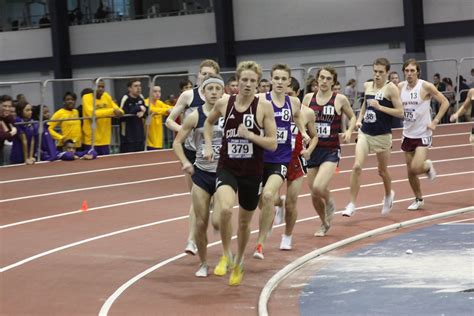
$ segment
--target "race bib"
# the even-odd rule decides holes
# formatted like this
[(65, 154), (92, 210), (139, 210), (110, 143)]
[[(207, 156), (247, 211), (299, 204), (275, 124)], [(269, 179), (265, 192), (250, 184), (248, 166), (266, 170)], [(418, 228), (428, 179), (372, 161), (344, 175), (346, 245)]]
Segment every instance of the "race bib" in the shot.
[(379, 100), (379, 101), (383, 100), (383, 92), (380, 92), (380, 91), (376, 93), (375, 96), (375, 100)]
[(252, 129), (254, 126), (254, 115), (252, 114), (244, 114), (243, 117), (243, 125), (248, 129)]
[[(218, 160), (220, 156), (220, 150), (222, 146), (221, 144), (212, 144), (211, 147), (212, 145), (213, 156), (213, 160)], [(205, 149), (203, 145), (202, 151), (202, 155), (203, 157), (205, 153)]]
[(291, 130), (292, 134), (291, 141), (292, 149), (293, 151), (296, 145), (296, 138), (297, 136), (299, 131), (295, 123), (291, 123)]
[(364, 122), (368, 123), (372, 123), (376, 122), (376, 112), (371, 109), (367, 109), (364, 116)]
[(279, 127), (277, 130), (277, 142), (278, 144), (282, 144), (286, 143), (286, 142), (288, 138), (288, 130), (284, 128)]
[(421, 140), (423, 145), (430, 147), (431, 147), (432, 141), (432, 137), (422, 137)]
[(404, 114), (404, 120), (408, 122), (415, 122), (416, 120), (415, 111), (417, 110), (413, 109), (405, 109)]
[(229, 158), (234, 159), (240, 159), (251, 158), (253, 154), (253, 143), (247, 140), (243, 139), (231, 139), (228, 143), (227, 153)]
[(291, 111), (288, 109), (282, 109), (282, 111), (281, 120), (286, 122), (290, 121), (291, 117)]
[(324, 106), (323, 109), (323, 115), (329, 115), (334, 116), (335, 107), (333, 106)]
[(318, 137), (321, 138), (327, 138), (330, 136), (331, 132), (331, 127), (330, 123), (327, 123), (323, 122), (321, 123), (317, 123), (317, 127)]
[(224, 123), (225, 121), (224, 117), (220, 117), (218, 121), (218, 125), (219, 129), (224, 129)]

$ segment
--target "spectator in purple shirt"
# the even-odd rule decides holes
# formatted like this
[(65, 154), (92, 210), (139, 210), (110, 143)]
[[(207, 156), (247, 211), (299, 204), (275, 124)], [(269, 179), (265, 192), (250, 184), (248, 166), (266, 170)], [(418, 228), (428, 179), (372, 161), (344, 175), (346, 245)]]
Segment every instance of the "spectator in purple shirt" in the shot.
[(13, 144), (10, 159), (10, 163), (15, 164), (26, 163), (28, 166), (35, 163), (34, 153), (35, 143), (35, 139), (38, 135), (38, 125), (32, 122), (32, 106), (28, 103), (24, 101), (20, 101), (15, 105), (16, 109), (16, 116), (15, 123), (18, 131), (13, 140)]
[[(58, 153), (55, 142), (49, 132), (48, 127), (48, 123), (44, 121), (43, 125), (43, 129), (41, 147), (41, 161), (51, 161), (55, 160)], [(41, 107), (42, 106), (38, 105), (33, 107), (33, 114), (32, 116), (34, 121), (39, 121), (40, 111)], [(43, 121), (50, 120), (50, 115), (49, 108), (45, 105), (43, 105)], [(37, 158), (37, 155), (34, 156)]]

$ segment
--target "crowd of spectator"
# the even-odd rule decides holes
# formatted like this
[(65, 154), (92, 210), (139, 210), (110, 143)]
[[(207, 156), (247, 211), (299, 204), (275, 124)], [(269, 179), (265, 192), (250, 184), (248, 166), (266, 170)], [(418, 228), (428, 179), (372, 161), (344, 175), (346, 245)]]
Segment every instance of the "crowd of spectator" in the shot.
[[(113, 136), (113, 125), (117, 124), (120, 153), (133, 152), (146, 150), (157, 150), (165, 147), (165, 138), (168, 144), (172, 141), (172, 133), (164, 129), (163, 122), (170, 112), (177, 100), (177, 96), (172, 93), (166, 101), (161, 101), (161, 86), (154, 86), (150, 97), (145, 99), (142, 94), (140, 80), (130, 80), (127, 84), (127, 93), (121, 97), (118, 104), (106, 90), (105, 81), (98, 81), (95, 97), (96, 108), (94, 113), (94, 90), (87, 88), (82, 90), (79, 97), (73, 92), (66, 92), (63, 97), (63, 104), (51, 117), (48, 106), (33, 106), (21, 93), (14, 99), (8, 95), (0, 95), (0, 165), (13, 164), (34, 164), (37, 160), (45, 161), (86, 159), (94, 159), (97, 155), (110, 155)], [(193, 83), (187, 79), (179, 83), (180, 92), (193, 88)], [(41, 129), (39, 123), (41, 114), (44, 122)], [(93, 113), (95, 117), (95, 128), (93, 132)], [(40, 141), (42, 147), (37, 150)]]
[[(127, 91), (118, 104), (106, 90), (105, 81), (99, 81), (96, 91), (96, 108), (94, 114), (94, 91), (89, 88), (82, 90), (79, 97), (72, 91), (64, 94), (62, 107), (51, 116), (47, 106), (32, 106), (21, 93), (15, 100), (9, 95), (0, 95), (0, 165), (11, 164), (32, 164), (39, 160), (44, 161), (86, 159), (92, 159), (99, 155), (108, 155), (112, 144), (113, 124), (117, 122), (121, 153), (165, 148), (172, 141), (173, 133), (163, 126), (177, 99), (176, 94), (170, 94), (166, 101), (161, 100), (162, 95), (160, 86), (154, 86), (148, 99), (143, 97), (140, 81), (131, 79), (127, 85)], [(441, 123), (448, 123), (450, 117), (455, 111), (457, 85), (449, 78), (436, 73), (433, 77), (433, 83), (448, 99), (450, 107)], [(357, 90), (357, 80), (349, 79), (344, 87), (338, 82), (334, 86), (334, 91), (346, 95), (349, 100), (354, 112), (358, 113), (363, 97)], [(474, 86), (474, 70), (472, 68), (470, 82), (460, 75), (459, 79), (460, 103), (464, 102), (469, 88)], [(225, 91), (229, 94), (238, 94), (238, 84), (236, 76), (231, 76), (226, 82)], [(305, 83), (306, 89), (301, 91), (300, 98), (306, 93), (317, 92), (318, 86), (314, 77), (309, 76)], [(264, 93), (271, 90), (271, 83), (263, 78), (258, 85), (258, 93)], [(186, 79), (179, 83), (180, 93), (193, 88), (193, 83)], [(388, 79), (397, 85), (401, 81), (398, 72), (391, 72)], [(471, 113), (467, 112), (459, 120), (464, 121), (471, 121)], [(393, 127), (402, 127), (401, 119), (394, 119), (392, 123)], [(439, 106), (436, 101), (432, 101), (432, 112), (436, 113)], [(44, 122), (43, 128), (39, 127), (40, 114)], [(93, 113), (96, 119), (94, 134), (93, 132)], [(344, 132), (347, 120), (343, 120), (342, 128)], [(41, 149), (37, 148), (41, 139)], [(80, 105), (76, 106), (79, 98)]]

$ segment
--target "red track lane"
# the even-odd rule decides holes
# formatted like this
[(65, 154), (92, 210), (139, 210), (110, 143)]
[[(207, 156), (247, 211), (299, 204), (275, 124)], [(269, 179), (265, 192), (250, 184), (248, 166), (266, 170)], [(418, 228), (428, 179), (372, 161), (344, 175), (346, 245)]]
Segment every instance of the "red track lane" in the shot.
[[(193, 275), (198, 265), (197, 258), (186, 256), (152, 273), (128, 289), (112, 307), (111, 314), (185, 314), (211, 314), (218, 310), (222, 314), (256, 313), (256, 303), (260, 289), (275, 272), (297, 257), (314, 249), (370, 229), (409, 219), (473, 204), (473, 191), (426, 198), (425, 209), (430, 211), (410, 212), (404, 210), (410, 202), (397, 203), (389, 217), (379, 217), (380, 206), (359, 211), (355, 217), (348, 219), (337, 215), (329, 235), (325, 239), (311, 236), (320, 224), (318, 219), (297, 224), (294, 236), (294, 251), (282, 252), (277, 249), (283, 228), (276, 229), (265, 248), (265, 262), (250, 259), (256, 236), (252, 236), (248, 247), (244, 283), (238, 288), (227, 287), (227, 278), (211, 277), (205, 280), (197, 280)], [(4, 294), (1, 299), (2, 311), (8, 314), (97, 314), (105, 299), (130, 278), (163, 260), (180, 254), (187, 235), (187, 220), (183, 219), (105, 238), (60, 251), (24, 264), (2, 273), (3, 288), (16, 288)], [(121, 229), (152, 222), (187, 215), (190, 199), (189, 195), (88, 212), (2, 229), (1, 267), (53, 248)], [(107, 188), (1, 203), (2, 225), (31, 218), (77, 210), (86, 195), (90, 207), (187, 191), (183, 177), (164, 181)], [(179, 164), (166, 164), (39, 180), (32, 180), (2, 185), (2, 199), (19, 196), (18, 187), (28, 188), (28, 195), (52, 192), (65, 189), (132, 181), (179, 174)], [(57, 163), (18, 167), (2, 168), (1, 181), (12, 179), (159, 162), (176, 159), (171, 152), (155, 152), (142, 154), (108, 157), (89, 162)], [(433, 183), (422, 180), (424, 195), (473, 187), (473, 175), (440, 177)], [(433, 160), (472, 157), (472, 147), (464, 146), (441, 150), (430, 150), (429, 157)], [(439, 174), (474, 171), (474, 161), (470, 159), (434, 164)], [(382, 185), (361, 188), (359, 206), (380, 203), (383, 193)], [(468, 143), (468, 135), (434, 138), (434, 147)], [(470, 124), (439, 126), (435, 135), (470, 132)], [(299, 199), (299, 219), (315, 215), (309, 196)], [(411, 198), (412, 194), (407, 181), (393, 183), (397, 199)], [(349, 173), (341, 173), (332, 178), (331, 189), (348, 187)], [(362, 185), (381, 181), (375, 170), (363, 171)], [(349, 198), (349, 190), (334, 192), (338, 210), (346, 204)], [(393, 180), (406, 179), (406, 168), (402, 166), (390, 168)], [(222, 248), (218, 245), (209, 249), (209, 263), (214, 266)], [(404, 164), (403, 153), (392, 155), (390, 164)], [(351, 168), (354, 158), (342, 159), (341, 170)], [(343, 156), (353, 155), (354, 146), (343, 146)], [(375, 157), (370, 157), (364, 167), (376, 167)], [(257, 216), (253, 217), (252, 230), (257, 228)], [(307, 194), (308, 190), (305, 183), (300, 194)], [(399, 142), (394, 142), (394, 151), (399, 151)], [(210, 233), (210, 242), (219, 239)], [(400, 130), (394, 132), (394, 139), (400, 136)]]

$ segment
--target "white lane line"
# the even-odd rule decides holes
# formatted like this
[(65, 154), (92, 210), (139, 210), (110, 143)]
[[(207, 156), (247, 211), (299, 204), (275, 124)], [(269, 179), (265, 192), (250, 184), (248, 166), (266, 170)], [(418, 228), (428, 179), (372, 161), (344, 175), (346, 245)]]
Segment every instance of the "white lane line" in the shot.
[[(178, 255), (160, 262), (137, 275), (120, 286), (112, 295), (108, 297), (104, 304), (102, 306), (99, 313), (100, 316), (106, 316), (110, 310), (113, 304), (118, 298), (124, 292), (132, 285), (145, 276), (154, 271), (185, 256), (183, 255)], [(424, 197), (431, 197), (459, 193), (474, 190), (474, 188), (467, 189), (453, 191), (443, 192), (427, 195)], [(370, 208), (382, 205), (384, 203), (379, 203), (377, 204), (369, 205), (357, 208), (359, 209), (357, 210)], [(298, 220), (297, 219), (297, 223), (312, 220), (318, 218), (318, 216), (314, 216)], [(412, 198), (407, 198), (394, 201), (393, 203), (398, 203), (412, 200)], [(208, 245), (208, 247), (214, 246), (221, 243), (221, 240)], [(258, 233), (258, 229), (250, 232), (253, 234)], [(282, 227), (286, 224), (281, 224), (279, 225), (275, 225), (275, 227)], [(231, 238), (235, 239), (236, 235)], [(335, 213), (341, 213), (340, 211)]]
[[(464, 219), (460, 220), (447, 222), (438, 224), (439, 225), (449, 225), (456, 224), (468, 221), (474, 221), (474, 218), (467, 218), (469, 219)], [(473, 225), (474, 223), (463, 223), (469, 225)]]
[[(0, 184), (34, 180), (38, 180), (50, 178), (61, 177), (73, 175), (84, 174), (98, 172), (131, 168), (143, 167), (156, 165), (168, 163), (178, 163), (179, 161), (175, 160), (173, 161), (157, 163), (143, 164), (128, 166), (112, 168), (98, 169), (79, 172), (68, 173), (35, 177), (16, 179), (0, 181)], [(471, 133), (454, 133), (450, 134), (433, 135), (434, 138), (441, 137), (449, 137), (463, 135), (468, 135)], [(22, 165), (11, 165), (7, 166), (3, 166), (0, 168), (22, 167)], [(437, 127), (443, 127), (451, 125), (453, 124), (444, 124)], [(472, 124), (469, 122), (467, 123), (458, 123), (455, 125), (466, 124)], [(172, 149), (168, 149), (166, 150), (162, 150), (159, 152), (169, 151)], [(355, 145), (355, 142), (350, 144), (342, 144), (345, 145)], [(116, 155), (127, 155), (124, 153)], [(105, 156), (101, 158), (103, 159), (108, 158)], [(127, 153), (130, 154), (138, 154), (136, 153)], [(402, 140), (400, 139), (393, 139), (396, 140)], [(112, 154), (107, 156), (113, 156)], [(156, 153), (156, 151), (153, 152)]]
[[(147, 224), (132, 227), (90, 238), (84, 240), (69, 244), (59, 247), (53, 249), (33, 256), (20, 261), (0, 269), (0, 273), (6, 271), (23, 264), (48, 255), (56, 252), (71, 248), (78, 245), (104, 238), (131, 231), (141, 228), (170, 222), (175, 221), (179, 219), (185, 219), (189, 217), (189, 215), (185, 215), (180, 217), (163, 220)], [(378, 183), (374, 183), (360, 186), (360, 187), (379, 185), (383, 184), (380, 182)], [(470, 188), (465, 190), (451, 191), (452, 192), (461, 192), (465, 191), (474, 190), (474, 188)], [(336, 189), (337, 191), (348, 190), (351, 188), (347, 187), (343, 188)], [(305, 197), (310, 196), (309, 192), (308, 194), (299, 195), (298, 197)], [(398, 182), (408, 181), (408, 179), (395, 180)], [(425, 195), (424, 197), (436, 196), (440, 194), (436, 194), (434, 195)], [(366, 208), (368, 207), (358, 207), (357, 210)], [(398, 201), (412, 200), (413, 198), (401, 200)], [(185, 195), (190, 193), (183, 193), (180, 195)], [(119, 203), (123, 205), (125, 203)], [(380, 203), (375, 205), (381, 205)], [(473, 171), (469, 173), (474, 173)], [(239, 206), (234, 206), (235, 208)]]
[(98, 169), (83, 171), (69, 173), (50, 175), (40, 176), (36, 177), (24, 178), (8, 180), (0, 181), (0, 184), (3, 184), (19, 182), (35, 180), (40, 180), (52, 178), (70, 176), (101, 172), (120, 170), (126, 169), (137, 168), (152, 166), (168, 164), (174, 164), (180, 162), (176, 160), (172, 160), (174, 161), (169, 161), (143, 164), (126, 166), (106, 168), (102, 169)]
[(9, 202), (28, 199), (40, 197), (50, 196), (54, 195), (72, 193), (86, 191), (90, 190), (94, 190), (113, 187), (123, 186), (128, 185), (139, 184), (158, 181), (173, 179), (184, 177), (183, 173), (182, 175), (170, 176), (158, 178), (148, 179), (135, 181), (118, 183), (98, 186), (81, 188), (61, 191), (58, 191), (47, 193), (32, 195), (0, 200), (0, 203)]
[(0, 272), (2, 273), (19, 266), (32, 261), (63, 250), (67, 249), (90, 242), (101, 239), (132, 231), (157, 225), (161, 224), (180, 220), (188, 218), (189, 215), (168, 219), (150, 223), (129, 228), (105, 234), (97, 236), (59, 247), (38, 254), (2, 268), (0, 268)]
[[(71, 211), (53, 215), (35, 218), (28, 220), (21, 221), (3, 225), (0, 226), (0, 229), (7, 228), (30, 223), (49, 219), (81, 213), (81, 211)], [(89, 208), (89, 211), (124, 205), (139, 203), (157, 200), (165, 198), (171, 198), (175, 197), (174, 193), (173, 195), (162, 196), (131, 201), (115, 204), (101, 206), (99, 207)], [(474, 157), (463, 157), (461, 158), (456, 158), (440, 160), (434, 160), (433, 163), (437, 163), (454, 161), (474, 159)], [(364, 171), (373, 170), (377, 170), (379, 167), (369, 167), (361, 169)], [(388, 168), (403, 167), (407, 164), (399, 164), (397, 165), (389, 165)], [(346, 170), (342, 170), (338, 173), (350, 173), (351, 169)], [(458, 175), (458, 172), (453, 174), (447, 174), (444, 176), (454, 175)], [(393, 180), (394, 183), (399, 180)], [(421, 180), (425, 177), (420, 177)], [(366, 186), (365, 184), (360, 187)], [(437, 176), (442, 176), (441, 174)], [(181, 195), (182, 193), (178, 194)]]
[[(182, 193), (176, 193), (169, 195), (155, 197), (118, 203), (89, 208), (87, 212), (104, 209), (133, 204), (152, 201), (164, 199), (177, 197), (191, 194), (188, 192), (184, 192)], [(29, 223), (40, 221), (53, 218), (71, 215), (80, 213), (84, 212), (80, 210), (76, 210), (78, 211), (74, 211), (58, 214), (42, 217), (32, 219), (19, 222), (16, 222), (0, 226), (0, 230), (1, 229), (12, 227)]]
[[(181, 177), (185, 177), (182, 173), (181, 175), (164, 177), (160, 178), (141, 180), (136, 181), (113, 184), (91, 187), (82, 188), (60, 191), (56, 191), (48, 193), (38, 194), (34, 195), (24, 196), (0, 200), (0, 203), (9, 202), (47, 196), (62, 194), (72, 193), (84, 191), (101, 189), (106, 188), (118, 186), (138, 184), (156, 181), (172, 179)], [(457, 147), (462, 147), (473, 146), (470, 144), (464, 144), (462, 145), (452, 145), (448, 146), (438, 147), (431, 148), (431, 150), (442, 149)], [(355, 158), (354, 154), (353, 156), (347, 156), (340, 158), (343, 159)], [(464, 157), (462, 158), (451, 158), (456, 160), (465, 158), (470, 159), (474, 157)], [(397, 167), (405, 165), (403, 164), (399, 164), (397, 165), (393, 165), (388, 167)], [(362, 170), (371, 170), (378, 169), (373, 167), (371, 168), (367, 168)], [(402, 153), (404, 151), (395, 151), (397, 152), (392, 152), (392, 154)], [(440, 160), (432, 162), (439, 162), (448, 161), (450, 160)], [(341, 173), (349, 172), (352, 170), (347, 170), (345, 171), (341, 171)], [(377, 154), (369, 154), (369, 156), (374, 156)]]

